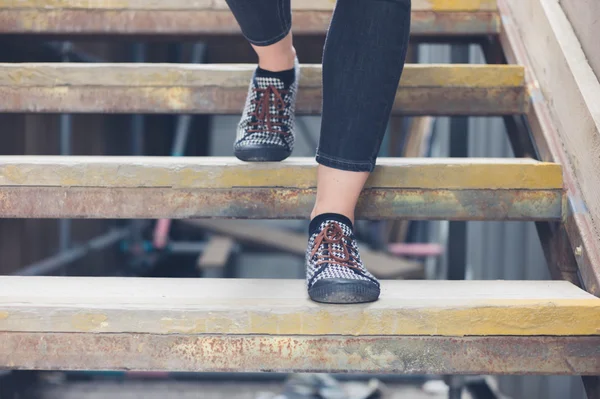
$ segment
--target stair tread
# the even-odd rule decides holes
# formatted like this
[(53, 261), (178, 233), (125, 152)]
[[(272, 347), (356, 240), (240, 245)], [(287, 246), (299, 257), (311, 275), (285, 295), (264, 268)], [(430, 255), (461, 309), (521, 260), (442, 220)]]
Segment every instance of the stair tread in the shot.
[[(235, 114), (240, 113), (247, 95), (248, 83), (255, 65), (245, 64), (118, 64), (42, 63), (4, 64), (0, 65), (0, 93), (4, 100), (0, 105), (0, 111), (55, 112), (184, 112), (218, 114)], [(524, 83), (524, 67), (512, 65), (480, 65), (412, 64), (405, 67), (393, 110), (394, 114), (418, 114), (441, 115), (455, 114), (474, 115), (502, 115), (526, 112), (529, 100)], [(319, 114), (321, 110), (321, 65), (305, 64), (301, 68), (302, 72), (297, 107), (298, 114)]]
[[(281, 187), (308, 188), (316, 187), (316, 163), (313, 157), (292, 157), (282, 162), (270, 163), (247, 163), (232, 157), (162, 157), (106, 156), (0, 156), (0, 186), (146, 187), (200, 188)], [(562, 174), (560, 165), (521, 158), (380, 158), (376, 169), (364, 187), (370, 188), (491, 189), (562, 189)]]
[[(88, 33), (145, 34), (240, 34), (239, 28), (224, 0), (187, 1), (183, 0), (157, 0), (153, 1), (141, 0), (105, 1), (61, 0), (61, 2), (0, 0), (0, 32), (9, 33), (47, 33), (84, 34)], [(413, 18), (411, 26), (413, 35), (435, 36), (448, 35), (475, 35), (498, 34), (500, 30), (500, 22), (495, 0), (474, 1), (470, 0), (459, 0), (436, 2), (425, 0), (413, 0), (412, 5)], [(292, 8), (294, 12), (294, 29), (296, 33), (325, 34), (334, 4), (334, 1), (318, 0), (292, 0)]]
[(382, 298), (375, 303), (364, 305), (325, 305), (314, 303), (307, 298), (304, 280), (206, 279), (178, 279), (87, 277), (32, 277), (0, 276), (0, 331), (183, 334), (243, 334), (348, 335), (517, 336), (547, 335), (558, 336), (581, 335), (600, 335), (600, 299), (564, 281), (408, 281), (388, 280), (382, 281)]
[[(41, 218), (81, 217), (92, 218), (243, 218), (258, 219), (307, 218), (314, 203), (316, 190), (316, 164), (313, 158), (291, 158), (281, 163), (244, 163), (230, 157), (83, 157), (1, 156), (0, 161), (0, 217)], [(562, 174), (560, 165), (523, 159), (380, 158), (361, 195), (357, 209), (357, 218), (378, 219), (392, 219), (396, 218), (458, 220), (559, 220), (562, 213)]]

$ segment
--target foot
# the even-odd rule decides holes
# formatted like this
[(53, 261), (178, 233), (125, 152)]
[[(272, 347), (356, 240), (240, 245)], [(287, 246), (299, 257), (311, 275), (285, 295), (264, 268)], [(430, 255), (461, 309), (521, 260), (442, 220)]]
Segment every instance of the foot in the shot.
[(234, 145), (234, 154), (240, 160), (252, 162), (267, 162), (282, 161), (291, 155), (294, 143), (294, 114), (299, 75), (299, 66), (297, 59), (293, 70), (278, 72), (270, 72), (257, 68), (253, 76), (241, 121), (238, 126), (236, 141)]
[(380, 286), (377, 280), (364, 266), (361, 261), (357, 242), (353, 234), (352, 223), (344, 216), (336, 214), (325, 214), (317, 217), (311, 222), (310, 235), (306, 256), (308, 293), (311, 299), (317, 302), (340, 304), (347, 304), (371, 302), (376, 301), (380, 294)]

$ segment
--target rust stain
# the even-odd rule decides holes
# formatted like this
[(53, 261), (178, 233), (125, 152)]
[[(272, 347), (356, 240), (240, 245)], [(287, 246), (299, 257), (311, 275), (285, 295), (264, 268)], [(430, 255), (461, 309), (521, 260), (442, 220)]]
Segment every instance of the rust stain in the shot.
[(0, 320), (4, 320), (8, 318), (9, 317), (9, 313), (5, 311), (1, 311), (3, 312), (0, 312)]
[(444, 337), (360, 337), (250, 336), (198, 336), (114, 334), (47, 334), (15, 333), (0, 333), (0, 366), (10, 365), (18, 369), (108, 369), (202, 371), (285, 371), (312, 372), (392, 372), (410, 374), (453, 374), (458, 373), (481, 374), (599, 374), (600, 337), (571, 337), (567, 338), (545, 337)]

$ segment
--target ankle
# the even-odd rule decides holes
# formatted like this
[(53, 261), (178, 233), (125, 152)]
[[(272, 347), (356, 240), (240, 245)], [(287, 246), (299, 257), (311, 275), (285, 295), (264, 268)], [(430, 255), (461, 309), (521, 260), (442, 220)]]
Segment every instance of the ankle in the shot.
[(333, 209), (322, 209), (316, 208), (311, 212), (310, 219), (311, 220), (312, 220), (316, 217), (323, 214), (330, 213), (339, 214), (344, 216), (348, 218), (353, 224), (354, 222), (354, 213), (353, 211), (351, 212), (347, 210)]
[(295, 65), (296, 56), (296, 52), (293, 46), (276, 52), (269, 52), (265, 54), (259, 54), (259, 59), (258, 66), (263, 69), (268, 71), (275, 72), (279, 72), (293, 69)]

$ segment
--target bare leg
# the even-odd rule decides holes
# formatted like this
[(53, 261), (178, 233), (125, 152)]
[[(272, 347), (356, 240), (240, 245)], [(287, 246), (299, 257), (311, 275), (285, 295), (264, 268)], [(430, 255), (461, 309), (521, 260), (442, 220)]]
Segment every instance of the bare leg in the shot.
[(288, 70), (294, 68), (294, 65), (296, 54), (293, 44), (292, 33), (290, 32), (284, 39), (274, 44), (267, 46), (262, 46), (252, 45), (259, 58), (259, 67), (266, 70), (276, 72)]
[(354, 213), (358, 198), (369, 175), (369, 172), (353, 172), (336, 169), (321, 165), (319, 165), (317, 174), (318, 178), (317, 187), (317, 195), (315, 205), (311, 214), (311, 219), (318, 215), (326, 213), (337, 213), (347, 217), (354, 223)]

